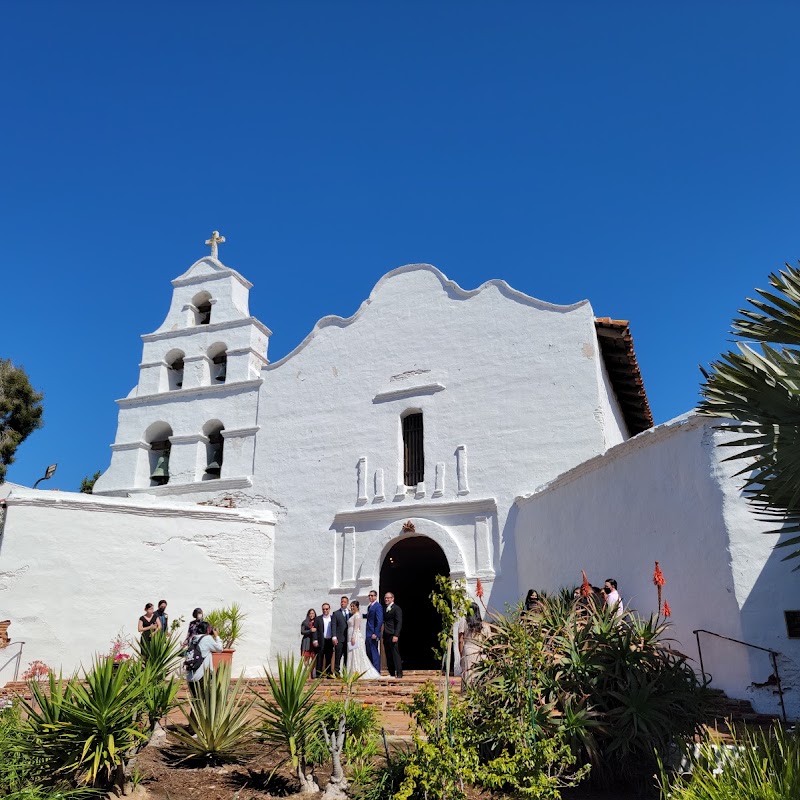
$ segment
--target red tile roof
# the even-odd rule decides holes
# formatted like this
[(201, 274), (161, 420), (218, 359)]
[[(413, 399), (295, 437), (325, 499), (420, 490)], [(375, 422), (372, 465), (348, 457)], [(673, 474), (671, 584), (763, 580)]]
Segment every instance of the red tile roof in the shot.
[(607, 318), (595, 318), (595, 325), (601, 351), (611, 384), (616, 395), (631, 437), (653, 426), (653, 419), (635, 352), (629, 322), (625, 320), (615, 320)]

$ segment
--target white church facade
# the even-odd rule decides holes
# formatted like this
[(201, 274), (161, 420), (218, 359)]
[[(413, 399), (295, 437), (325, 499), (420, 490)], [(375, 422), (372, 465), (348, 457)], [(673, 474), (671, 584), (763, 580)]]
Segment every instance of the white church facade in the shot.
[[(130, 632), (144, 602), (167, 598), (173, 616), (238, 600), (247, 613), (246, 636), (238, 646), (235, 664), (255, 674), (277, 654), (299, 650), (299, 625), (307, 609), (347, 596), (365, 602), (369, 589), (392, 590), (407, 617), (401, 651), (408, 668), (430, 666), (436, 621), (427, 599), (435, 574), (464, 578), (473, 593), (480, 579), (487, 605), (502, 610), (532, 587), (548, 590), (578, 582), (583, 568), (595, 584), (614, 576), (628, 604), (647, 614), (656, 609), (652, 562), (661, 561), (680, 650), (697, 658), (694, 630), (701, 629), (775, 650), (790, 712), (800, 715), (800, 647), (785, 612), (800, 608), (797, 578), (772, 550), (774, 540), (750, 512), (715, 446), (713, 422), (690, 415), (654, 429), (627, 322), (596, 317), (588, 301), (562, 307), (533, 299), (496, 280), (465, 291), (429, 265), (406, 265), (383, 276), (353, 318), (325, 317), (290, 354), (271, 364), (268, 359), (269, 329), (248, 313), (249, 281), (219, 260), (215, 233), (211, 252), (174, 281), (170, 311), (157, 331), (145, 335), (137, 385), (119, 404), (119, 421), (109, 466), (89, 496), (5, 486), (0, 561), (0, 615), (13, 619), (12, 637), (26, 640), (26, 657), (71, 669), (93, 651), (104, 651), (121, 627)], [(752, 687), (772, 674), (768, 655), (703, 633), (704, 666), (717, 686), (768, 711), (778, 709), (772, 687)], [(75, 622), (77, 604), (103, 610), (90, 628)]]

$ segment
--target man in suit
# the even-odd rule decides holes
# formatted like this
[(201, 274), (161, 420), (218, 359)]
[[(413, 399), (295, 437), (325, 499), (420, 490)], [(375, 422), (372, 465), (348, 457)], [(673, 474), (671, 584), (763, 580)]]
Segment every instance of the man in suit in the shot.
[(394, 602), (394, 594), (388, 591), (384, 597), (386, 605), (384, 612), (383, 637), (383, 644), (386, 655), (388, 671), (391, 677), (403, 678), (402, 665), (399, 650), (399, 639), (402, 628), (402, 610)]
[(331, 677), (333, 668), (334, 649), (333, 642), (333, 619), (331, 615), (330, 605), (327, 603), (322, 604), (322, 615), (317, 617), (317, 635), (319, 643), (317, 659), (317, 672), (320, 677)]
[(365, 631), (365, 644), (368, 657), (375, 669), (380, 673), (381, 666), (380, 661), (380, 642), (384, 620), (383, 610), (378, 600), (377, 592), (373, 590), (368, 594), (369, 602), (367, 612), (364, 616), (366, 620)]
[(347, 646), (348, 642), (347, 631), (347, 626), (350, 615), (349, 606), (349, 598), (343, 595), (340, 599), (340, 608), (335, 611), (332, 616), (333, 622), (333, 633), (332, 638), (335, 656), (334, 667), (336, 674), (340, 674), (340, 668), (343, 663), (346, 667), (347, 659)]

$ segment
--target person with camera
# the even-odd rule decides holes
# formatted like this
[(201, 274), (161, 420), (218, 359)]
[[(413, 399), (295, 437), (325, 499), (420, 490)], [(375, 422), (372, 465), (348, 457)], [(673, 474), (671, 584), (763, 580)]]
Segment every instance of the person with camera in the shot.
[(204, 621), (200, 621), (195, 627), (194, 635), (189, 639), (188, 648), (187, 663), (191, 660), (196, 666), (187, 669), (186, 678), (190, 685), (195, 684), (207, 674), (214, 671), (212, 653), (223, 651), (223, 646), (217, 630)]

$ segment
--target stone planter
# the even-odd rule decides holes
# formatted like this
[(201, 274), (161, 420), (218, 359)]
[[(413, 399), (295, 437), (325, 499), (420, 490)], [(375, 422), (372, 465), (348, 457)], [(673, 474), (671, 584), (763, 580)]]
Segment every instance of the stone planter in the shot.
[(235, 651), (234, 649), (225, 649), (221, 652), (212, 652), (212, 661), (215, 671), (219, 666), (221, 664), (226, 663), (231, 666), (232, 662), (232, 658)]

